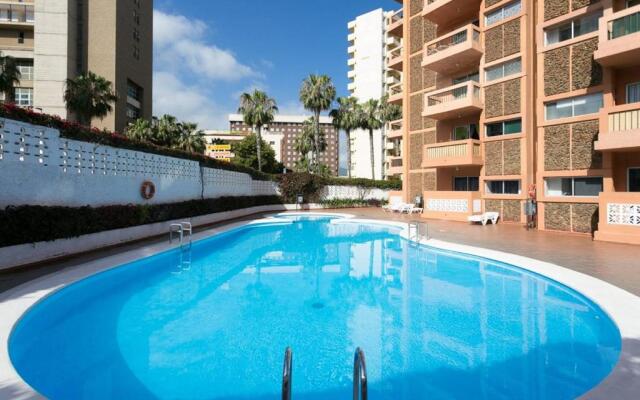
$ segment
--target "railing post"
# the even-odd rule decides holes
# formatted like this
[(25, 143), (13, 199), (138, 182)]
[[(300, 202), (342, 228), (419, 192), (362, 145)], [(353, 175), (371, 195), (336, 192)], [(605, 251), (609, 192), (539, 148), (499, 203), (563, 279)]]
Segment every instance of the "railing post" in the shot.
[(353, 384), (353, 400), (368, 400), (366, 365), (364, 353), (359, 347), (355, 350), (354, 359)]
[(282, 391), (282, 400), (291, 400), (292, 378), (292, 351), (288, 346), (285, 351), (284, 364), (283, 368)]

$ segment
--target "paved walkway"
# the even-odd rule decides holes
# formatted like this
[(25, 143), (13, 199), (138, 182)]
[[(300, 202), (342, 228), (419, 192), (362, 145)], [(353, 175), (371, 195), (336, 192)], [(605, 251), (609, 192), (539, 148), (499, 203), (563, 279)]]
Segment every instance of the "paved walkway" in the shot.
[[(427, 222), (430, 236), (436, 239), (508, 252), (557, 264), (599, 278), (640, 296), (640, 246), (595, 242), (588, 237), (568, 234), (543, 232), (534, 230), (528, 231), (522, 226), (503, 224), (482, 226), (463, 223), (422, 219), (417, 215), (411, 216), (385, 213), (380, 209), (347, 209), (339, 211), (367, 218)], [(164, 236), (114, 248), (85, 254), (63, 261), (12, 272), (0, 272), (0, 292), (40, 276), (68, 268), (74, 268), (75, 265), (124, 251), (166, 240)]]

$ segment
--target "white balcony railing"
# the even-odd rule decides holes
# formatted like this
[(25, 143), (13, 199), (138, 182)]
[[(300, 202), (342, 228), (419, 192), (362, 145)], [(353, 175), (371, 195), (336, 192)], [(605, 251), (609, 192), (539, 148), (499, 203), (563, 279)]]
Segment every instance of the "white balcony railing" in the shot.
[(427, 44), (427, 56), (431, 56), (455, 46), (459, 45), (468, 41), (471, 41), (475, 43), (479, 43), (480, 37), (480, 32), (479, 28), (473, 25), (469, 25), (452, 32), (438, 39), (434, 42)]

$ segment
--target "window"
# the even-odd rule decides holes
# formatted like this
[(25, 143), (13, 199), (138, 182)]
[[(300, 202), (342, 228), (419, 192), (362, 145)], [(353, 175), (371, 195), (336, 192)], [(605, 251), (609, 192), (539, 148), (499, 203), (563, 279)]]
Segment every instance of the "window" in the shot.
[(128, 80), (127, 83), (127, 96), (130, 98), (139, 102), (142, 100), (142, 88), (130, 80)]
[(485, 18), (485, 25), (488, 26), (495, 24), (503, 20), (519, 14), (521, 9), (521, 5), (520, 1), (516, 1), (486, 15)]
[(549, 178), (545, 179), (546, 196), (561, 196), (594, 197), (599, 195), (603, 187), (603, 179), (600, 177), (586, 177), (582, 178)]
[(602, 11), (575, 19), (568, 23), (545, 30), (545, 44), (549, 45), (561, 42), (592, 32), (597, 31), (599, 26), (598, 20), (602, 15)]
[(485, 132), (487, 137), (492, 137), (504, 135), (522, 133), (522, 126), (521, 119), (513, 119), (515, 120), (504, 121), (485, 125)]
[(453, 186), (453, 191), (479, 191), (479, 177), (454, 177)]
[(626, 103), (631, 103), (640, 102), (640, 82), (636, 82), (636, 83), (627, 84), (626, 89)]
[(20, 106), (28, 107), (33, 105), (33, 88), (15, 88), (15, 103)]
[(555, 102), (545, 103), (545, 109), (546, 119), (551, 120), (563, 118), (567, 118), (581, 115), (597, 113), (603, 104), (602, 93), (597, 93), (561, 100)]
[(141, 115), (140, 110), (139, 108), (131, 104), (127, 103), (127, 112), (126, 110), (127, 117), (131, 120), (135, 120), (139, 119)]
[(624, 16), (616, 20), (612, 21), (612, 25), (609, 31), (609, 39), (613, 39), (634, 33), (640, 31), (640, 11), (632, 14)]
[(23, 44), (25, 39), (25, 35), (24, 32), (19, 32), (18, 37), (18, 42), (19, 44)]
[(453, 85), (454, 85), (470, 81), (479, 82), (479, 74), (477, 71), (466, 75), (455, 78), (452, 81)]
[(628, 171), (628, 188), (627, 188), (629, 192), (640, 192), (640, 167), (636, 167), (632, 168), (629, 168)]
[(33, 61), (31, 60), (18, 60), (17, 63), (17, 67), (20, 72), (21, 76), (20, 77), (21, 80), (33, 80)]
[(486, 190), (487, 194), (520, 194), (520, 180), (496, 180), (494, 181), (486, 181)]
[(512, 75), (517, 74), (521, 72), (521, 58), (516, 59), (512, 60), (493, 67), (487, 68), (485, 71), (485, 77), (486, 81), (491, 81)]
[(456, 140), (479, 139), (477, 124), (472, 124), (468, 125), (455, 127), (453, 131), (453, 135), (452, 140)]

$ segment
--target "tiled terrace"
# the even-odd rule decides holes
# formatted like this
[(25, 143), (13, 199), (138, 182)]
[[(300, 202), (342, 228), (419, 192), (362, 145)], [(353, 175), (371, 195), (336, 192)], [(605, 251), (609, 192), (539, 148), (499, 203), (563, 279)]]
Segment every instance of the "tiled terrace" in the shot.
[[(636, 295), (640, 295), (640, 247), (636, 246), (592, 241), (590, 237), (539, 231), (535, 230), (527, 231), (523, 226), (504, 224), (482, 226), (456, 222), (429, 220), (427, 222), (430, 236), (436, 239), (512, 253), (557, 264), (607, 281)], [(34, 278), (65, 269), (69, 269), (86, 262), (167, 240), (164, 236), (114, 248), (85, 254), (65, 260), (14, 271), (0, 272), (0, 293)], [(418, 215), (405, 215), (385, 213), (380, 209), (368, 208), (366, 209), (344, 209), (339, 212), (354, 214), (361, 218), (388, 219), (399, 221), (426, 221)]]

